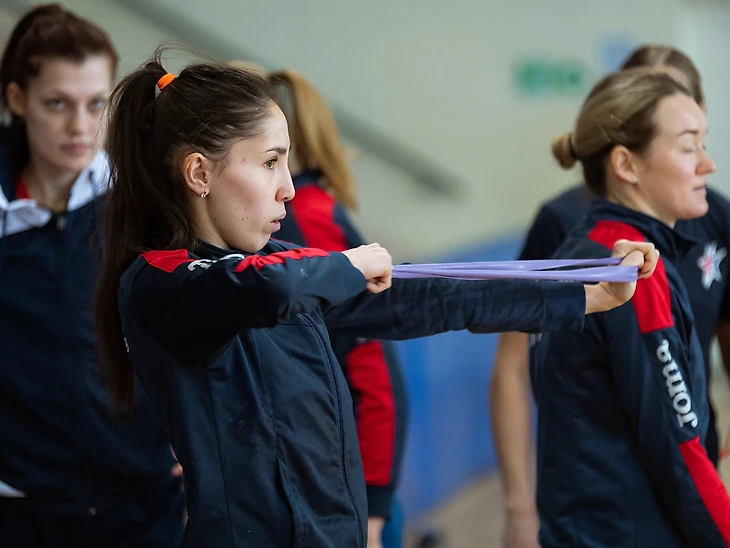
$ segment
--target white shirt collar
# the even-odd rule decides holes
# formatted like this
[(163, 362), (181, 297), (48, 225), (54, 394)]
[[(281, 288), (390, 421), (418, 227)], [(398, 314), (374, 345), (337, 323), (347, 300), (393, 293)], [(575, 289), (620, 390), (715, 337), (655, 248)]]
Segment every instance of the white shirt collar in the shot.
[[(106, 152), (99, 150), (90, 163), (79, 175), (72, 186), (67, 208), (67, 211), (73, 211), (84, 206), (107, 191), (110, 181), (110, 171), (108, 159)], [(0, 187), (0, 210), (6, 215), (4, 228), (0, 237), (23, 231), (35, 227), (44, 226), (50, 219), (52, 215), (50, 211), (39, 205), (32, 199), (17, 199), (10, 203)]]

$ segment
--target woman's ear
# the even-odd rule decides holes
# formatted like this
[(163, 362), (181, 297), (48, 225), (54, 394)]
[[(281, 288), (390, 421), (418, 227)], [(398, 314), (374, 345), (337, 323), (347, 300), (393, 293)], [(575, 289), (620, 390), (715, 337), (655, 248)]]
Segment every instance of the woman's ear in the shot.
[(25, 93), (16, 82), (10, 82), (7, 87), (6, 92), (6, 101), (8, 108), (12, 114), (20, 118), (25, 118), (27, 109), (27, 98)]
[(199, 196), (204, 197), (210, 192), (209, 182), (211, 178), (212, 165), (209, 159), (199, 152), (195, 152), (187, 155), (182, 161), (181, 171), (186, 185), (192, 192)]
[(622, 145), (618, 145), (613, 148), (609, 156), (609, 161), (610, 167), (616, 176), (621, 182), (629, 184), (635, 184), (638, 180), (638, 167), (635, 155), (626, 147)]

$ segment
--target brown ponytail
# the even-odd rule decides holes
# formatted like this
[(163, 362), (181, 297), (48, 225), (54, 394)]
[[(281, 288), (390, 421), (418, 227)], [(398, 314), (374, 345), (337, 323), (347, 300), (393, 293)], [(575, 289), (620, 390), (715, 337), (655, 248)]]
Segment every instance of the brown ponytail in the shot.
[(259, 133), (274, 104), (274, 91), (267, 79), (251, 72), (214, 64), (198, 64), (187, 67), (160, 92), (157, 81), (167, 73), (161, 63), (162, 47), (152, 61), (123, 78), (114, 91), (111, 98), (107, 148), (111, 166), (111, 185), (105, 199), (103, 223), (104, 249), (96, 302), (97, 327), (102, 363), (108, 375), (114, 407), (118, 410), (131, 408), (134, 396), (134, 378), (123, 337), (117, 297), (120, 279), (128, 267), (140, 254), (152, 249), (193, 249), (195, 245), (195, 228), (189, 196), (178, 168), (179, 158), (197, 150), (213, 160), (223, 161), (235, 141), (252, 137)]

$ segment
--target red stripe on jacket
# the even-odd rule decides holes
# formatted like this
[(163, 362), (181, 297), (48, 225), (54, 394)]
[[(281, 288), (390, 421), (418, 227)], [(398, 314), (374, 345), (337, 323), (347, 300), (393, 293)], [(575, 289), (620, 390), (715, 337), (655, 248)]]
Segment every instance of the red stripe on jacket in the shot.
[[(251, 255), (242, 260), (236, 265), (235, 272), (241, 272), (247, 268), (252, 267), (259, 270), (264, 267), (284, 263), (286, 259), (297, 260), (308, 257), (328, 256), (327, 252), (321, 249), (302, 248), (298, 248), (284, 252), (279, 252), (263, 256), (255, 255)], [(152, 266), (164, 271), (171, 273), (180, 265), (186, 263), (194, 262), (194, 259), (189, 258), (187, 249), (177, 250), (149, 251), (142, 255), (145, 260)]]
[(181, 264), (193, 262), (193, 259), (190, 259), (188, 255), (188, 251), (184, 249), (180, 249), (176, 250), (172, 250), (150, 251), (143, 254), (142, 256), (149, 265), (157, 268), (166, 272), (171, 273)]
[[(671, 309), (671, 293), (664, 263), (660, 258), (653, 275), (649, 278), (638, 281), (635, 293), (631, 301), (634, 307), (641, 333), (644, 334), (674, 326), (674, 321)], [(625, 223), (614, 221), (598, 221), (589, 234), (590, 239), (612, 250), (616, 241), (623, 239), (635, 241), (646, 241), (645, 237), (638, 229)]]
[(709, 459), (704, 448), (697, 437), (680, 445), (680, 450), (693, 482), (707, 510), (725, 542), (730, 546), (730, 514), (727, 510), (728, 506), (728, 495), (725, 487), (719, 476), (717, 471)]

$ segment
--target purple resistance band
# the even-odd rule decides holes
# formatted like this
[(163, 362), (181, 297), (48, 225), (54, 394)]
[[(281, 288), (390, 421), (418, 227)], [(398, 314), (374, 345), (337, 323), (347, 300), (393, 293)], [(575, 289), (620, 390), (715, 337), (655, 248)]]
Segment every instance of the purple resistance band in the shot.
[(584, 259), (507, 261), (419, 264), (411, 264), (393, 265), (393, 278), (409, 278), (440, 277), (471, 280), (502, 279), (524, 279), (591, 282), (632, 282), (637, 280), (639, 268), (631, 266), (619, 266), (622, 258), (605, 258), (601, 259)]

